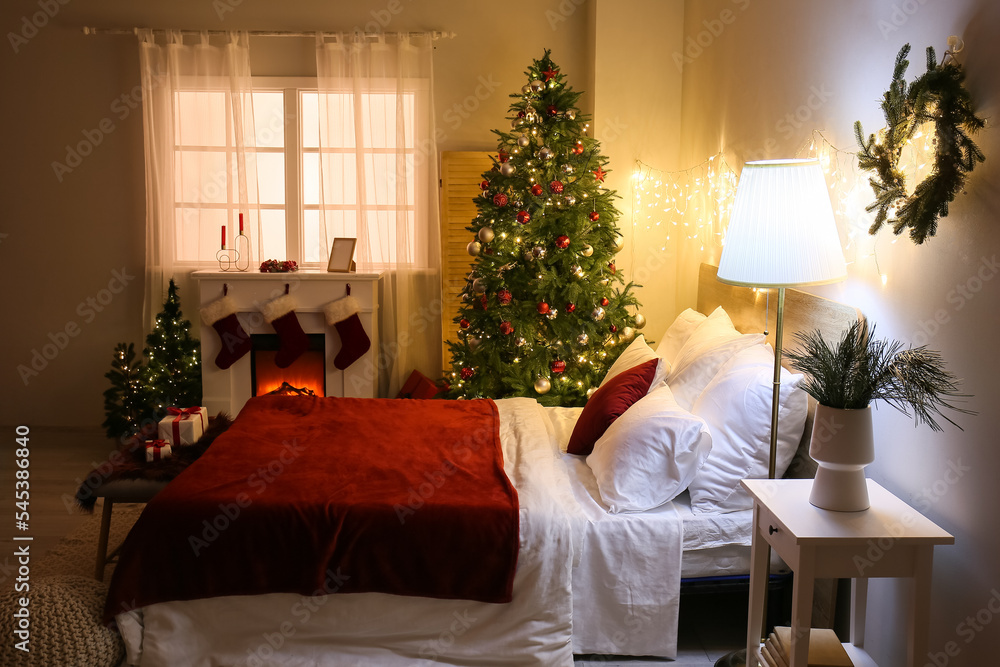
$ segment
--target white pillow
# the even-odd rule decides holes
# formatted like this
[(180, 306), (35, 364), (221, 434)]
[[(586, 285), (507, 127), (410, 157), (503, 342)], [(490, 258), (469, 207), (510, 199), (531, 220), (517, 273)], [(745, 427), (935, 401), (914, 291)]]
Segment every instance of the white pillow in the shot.
[(645, 341), (644, 336), (640, 334), (633, 341), (619, 356), (609, 369), (599, 387), (606, 385), (612, 378), (621, 373), (652, 359), (659, 359), (658, 365), (649, 389), (651, 391), (665, 380), (670, 370), (669, 362), (661, 358), (657, 354)]
[(733, 325), (729, 317), (722, 308), (718, 307), (694, 331), (678, 352), (667, 380), (679, 405), (690, 411), (698, 397), (715, 376), (719, 369), (737, 353), (751, 346), (762, 344), (766, 338), (761, 334), (740, 334)]
[(656, 353), (662, 358), (666, 359), (672, 366), (675, 361), (678, 353), (685, 343), (690, 337), (699, 324), (706, 320), (706, 315), (689, 308), (678, 315), (661, 339), (656, 349)]
[(586, 460), (597, 481), (600, 494), (610, 513), (645, 511), (663, 505), (685, 490), (712, 448), (711, 434), (703, 420), (678, 406), (668, 386), (663, 383), (634, 404), (607, 428)]
[[(697, 400), (692, 412), (705, 420), (712, 434), (713, 448), (704, 466), (700, 469), (689, 487), (692, 511), (696, 512), (723, 512), (752, 508), (752, 501), (740, 484), (742, 478), (766, 478), (770, 449), (770, 430), (774, 356), (769, 345), (756, 345), (740, 352), (727, 362)], [(808, 404), (807, 394), (799, 388), (805, 377), (782, 368), (779, 404), (776, 475), (781, 478), (791, 461), (803, 434)]]

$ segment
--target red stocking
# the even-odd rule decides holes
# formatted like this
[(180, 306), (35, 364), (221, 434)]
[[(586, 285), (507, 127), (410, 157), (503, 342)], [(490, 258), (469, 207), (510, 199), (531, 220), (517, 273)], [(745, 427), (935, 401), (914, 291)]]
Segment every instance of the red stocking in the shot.
[(360, 304), (348, 291), (348, 295), (340, 299), (329, 303), (324, 307), (324, 311), (327, 324), (336, 328), (341, 338), (341, 349), (334, 360), (334, 366), (340, 370), (344, 370), (368, 351), (371, 345), (370, 340), (358, 316), (360, 309)]
[(286, 294), (261, 305), (261, 309), (266, 321), (272, 325), (279, 337), (279, 349), (275, 357), (275, 364), (280, 368), (287, 368), (308, 348), (308, 339), (301, 326), (294, 311), (296, 304), (294, 298)]
[(236, 314), (238, 309), (237, 305), (232, 298), (225, 296), (200, 309), (201, 316), (204, 323), (215, 328), (220, 338), (222, 348), (215, 360), (217, 367), (223, 370), (227, 369), (251, 349), (251, 341), (249, 336), (240, 324)]

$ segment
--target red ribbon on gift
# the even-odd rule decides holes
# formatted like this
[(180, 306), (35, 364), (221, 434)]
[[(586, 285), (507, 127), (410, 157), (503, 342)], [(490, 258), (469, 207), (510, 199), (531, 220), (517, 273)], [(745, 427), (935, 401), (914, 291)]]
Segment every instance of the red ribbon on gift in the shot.
[(164, 447), (168, 447), (169, 445), (166, 441), (158, 439), (159, 440), (147, 440), (145, 444), (147, 450), (153, 450), (153, 460), (157, 461), (161, 460), (161, 451)]
[(204, 414), (201, 414), (202, 407), (179, 408), (173, 407), (168, 407), (168, 413), (176, 416), (172, 423), (172, 429), (173, 441), (175, 445), (180, 446), (181, 440), (179, 430), (179, 423), (184, 420), (195, 415), (201, 415), (203, 430), (205, 425), (205, 421)]

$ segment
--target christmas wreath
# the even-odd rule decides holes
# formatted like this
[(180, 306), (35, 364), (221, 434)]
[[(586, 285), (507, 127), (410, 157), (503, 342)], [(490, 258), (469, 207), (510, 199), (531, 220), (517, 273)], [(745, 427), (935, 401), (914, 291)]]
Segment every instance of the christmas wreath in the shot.
[[(875, 173), (869, 180), (877, 200), (866, 208), (877, 213), (869, 232), (874, 235), (887, 221), (897, 235), (908, 228), (911, 240), (919, 245), (936, 233), (938, 218), (947, 216), (949, 204), (964, 186), (967, 176), (985, 157), (969, 135), (983, 128), (986, 122), (973, 113), (971, 96), (964, 85), (965, 73), (953, 57), (958, 39), (953, 37), (948, 43), (955, 49), (948, 50), (941, 64), (937, 64), (933, 47), (927, 48), (927, 71), (909, 86), (903, 76), (908, 66), (909, 43), (902, 48), (896, 58), (892, 82), (881, 103), (887, 127), (866, 139), (859, 120), (855, 124), (855, 135), (861, 149), (858, 155), (859, 168)], [(906, 144), (924, 123), (933, 123), (935, 154), (930, 173), (907, 195), (906, 177), (899, 168), (900, 156)]]

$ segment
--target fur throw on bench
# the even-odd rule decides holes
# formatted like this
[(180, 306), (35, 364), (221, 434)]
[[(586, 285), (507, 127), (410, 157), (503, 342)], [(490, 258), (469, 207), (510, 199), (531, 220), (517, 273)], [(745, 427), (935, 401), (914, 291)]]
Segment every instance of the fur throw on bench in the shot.
[(146, 462), (145, 441), (142, 437), (137, 435), (123, 444), (102, 463), (88, 474), (79, 487), (75, 497), (77, 505), (86, 513), (92, 512), (98, 496), (94, 493), (103, 485), (115, 481), (124, 480), (169, 481), (173, 479), (203, 454), (217, 437), (228, 429), (232, 421), (228, 414), (220, 413), (215, 417), (210, 419), (208, 427), (198, 441), (192, 445), (174, 448), (171, 457), (154, 462)]

